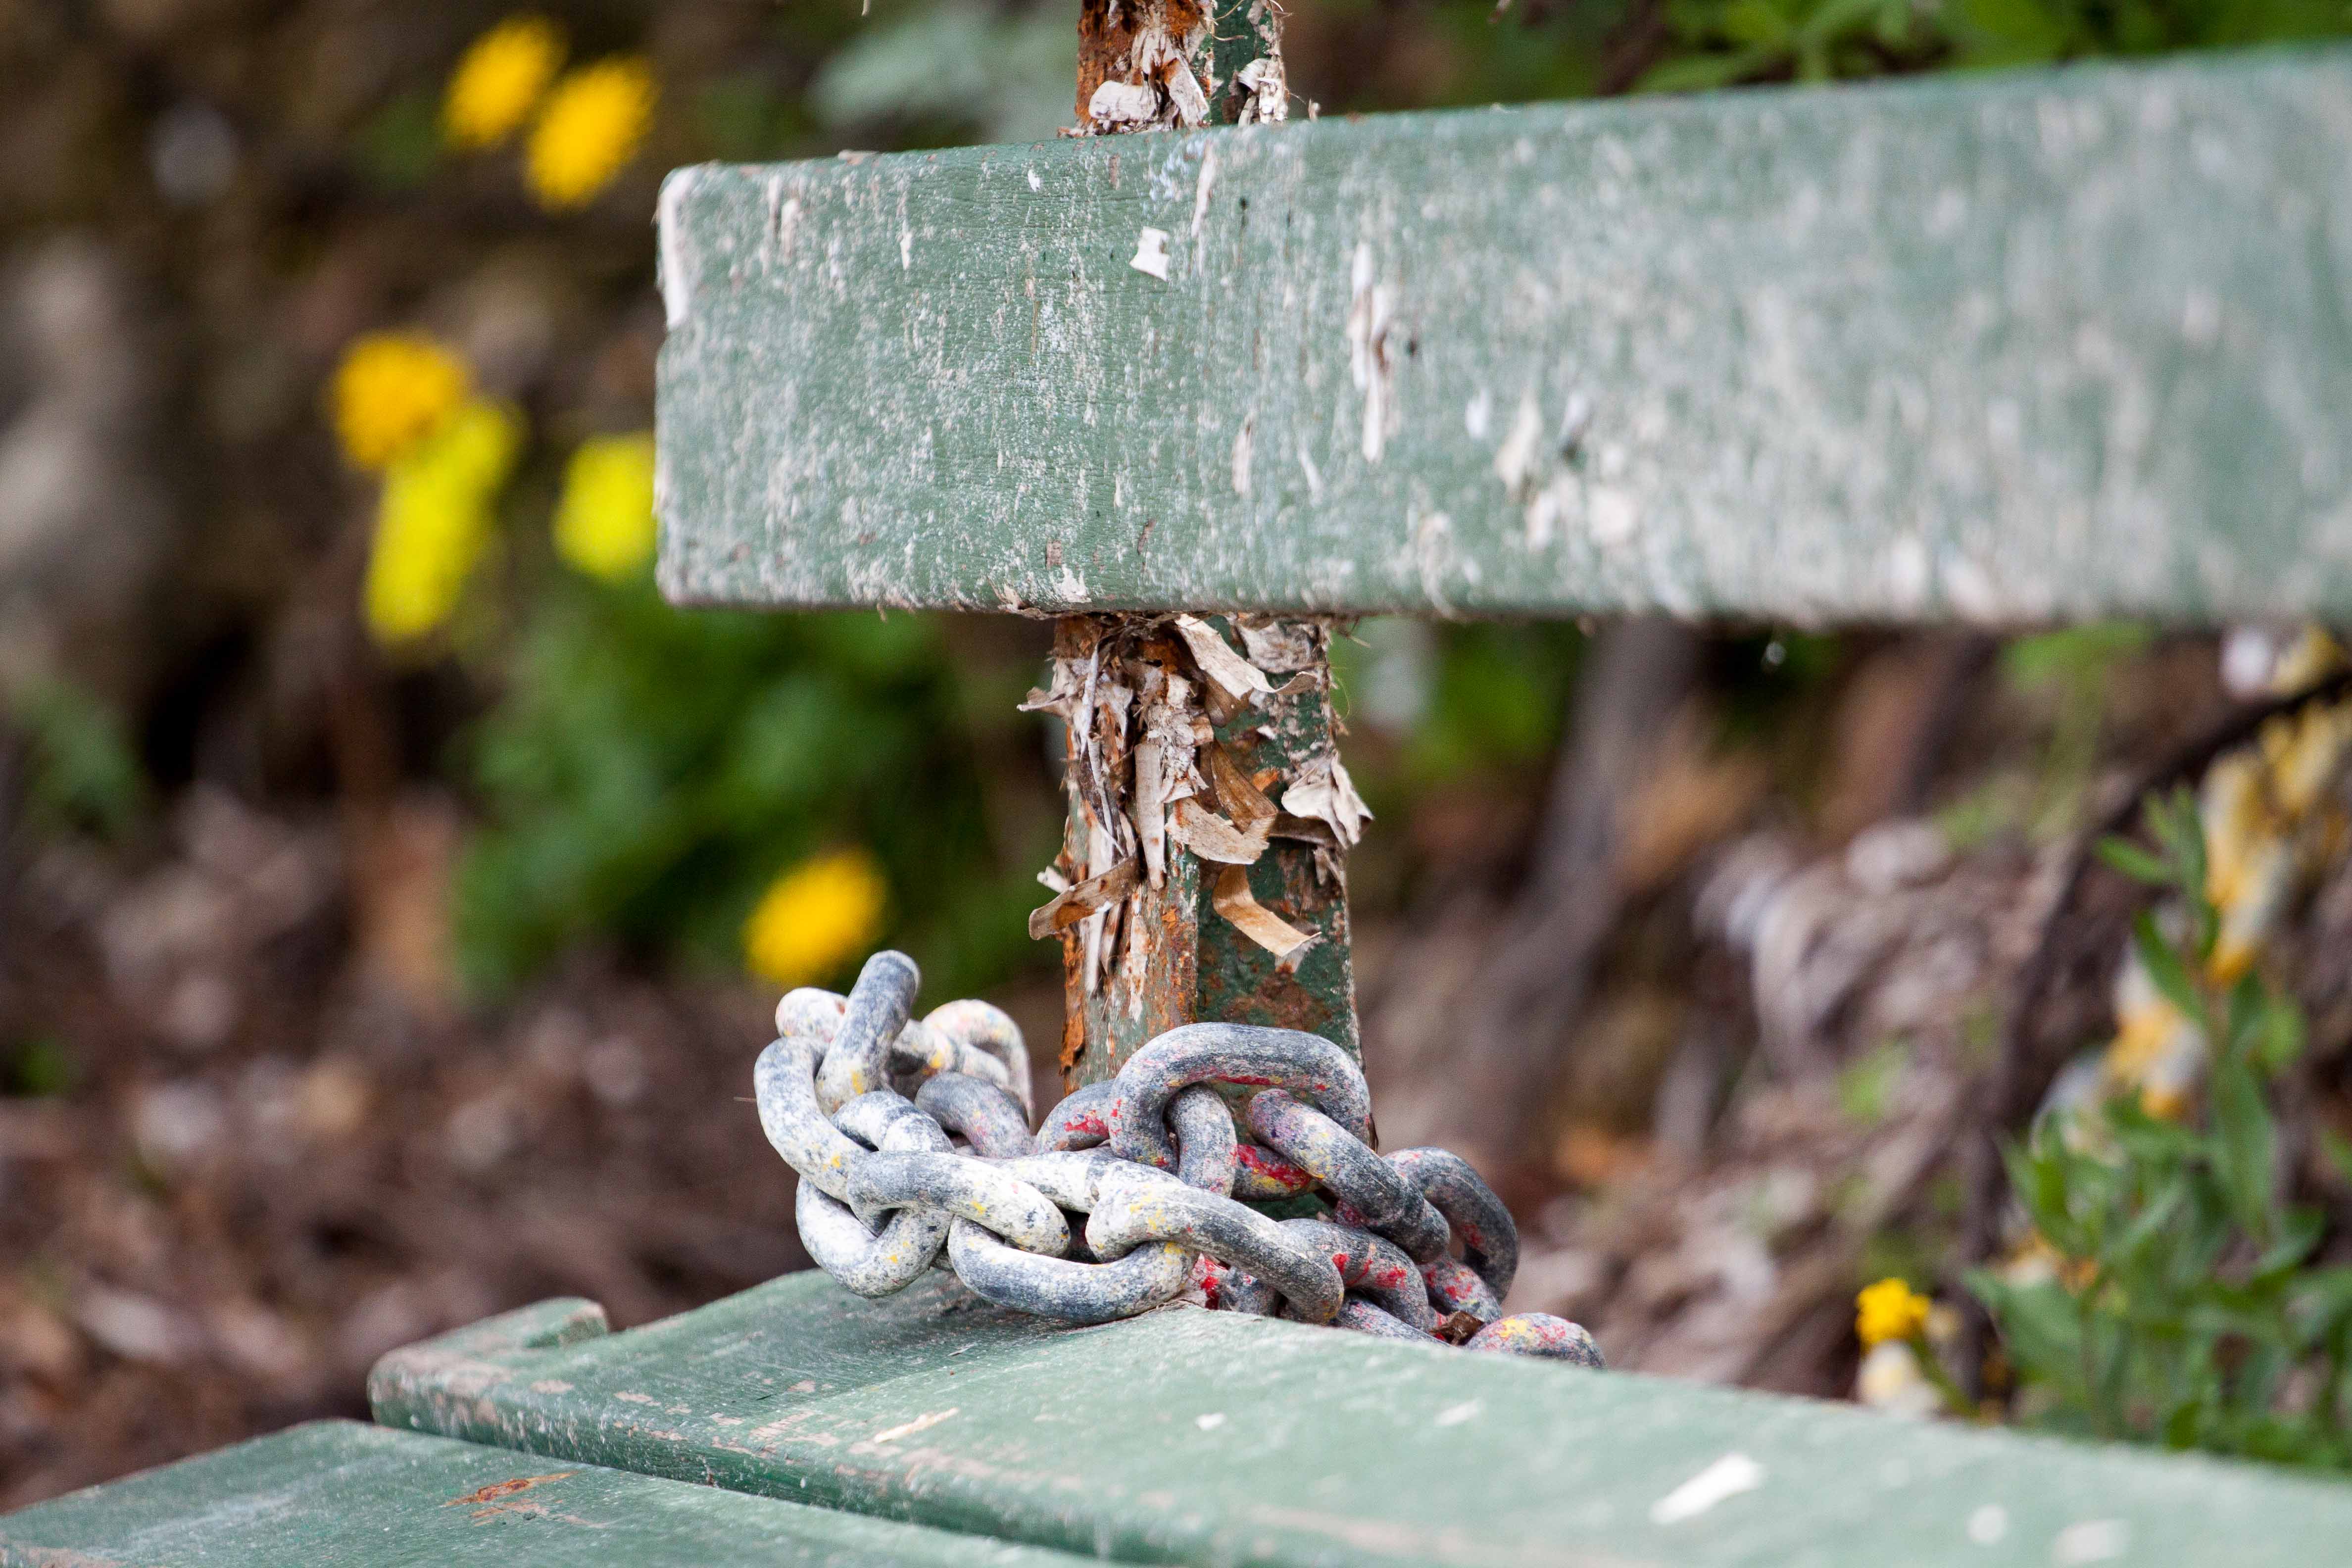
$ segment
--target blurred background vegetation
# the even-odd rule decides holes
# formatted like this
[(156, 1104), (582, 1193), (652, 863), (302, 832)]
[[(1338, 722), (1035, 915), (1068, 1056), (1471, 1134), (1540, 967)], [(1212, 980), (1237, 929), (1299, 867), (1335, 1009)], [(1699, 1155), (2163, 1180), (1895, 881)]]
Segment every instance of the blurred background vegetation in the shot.
[[(633, 1322), (793, 1266), (786, 1194), (741, 1180), (768, 1158), (748, 1117), (720, 1117), (774, 985), (835, 979), (884, 941), (917, 954), (932, 997), (990, 992), (1051, 1042), (1059, 956), (1023, 929), (1060, 830), (1054, 738), (1014, 705), (1038, 675), (1048, 628), (992, 617), (677, 612), (652, 590), (653, 197), (670, 166), (1047, 137), (1071, 118), (1074, 0), (588, 0), (521, 8), (363, 0), (24, 0), (0, 17), (0, 1507), (354, 1398), (367, 1360), (395, 1342), (540, 1294), (590, 1293)], [(1725, 868), (1843, 854), (1885, 819), (1919, 817), (1958, 863), (1937, 895), (1988, 931), (2023, 896), (2025, 869), (2219, 696), (2212, 642), (2100, 626), (2021, 639), (1721, 627), (1634, 646), (1609, 627), (1376, 622), (1338, 647), (1349, 762), (1380, 820), (1351, 871), (1382, 1124), (1480, 1139), (1552, 1264), (1539, 1307), (1632, 1302), (1610, 1353), (1626, 1363), (1828, 1392), (1852, 1380), (1851, 1288), (1881, 1265), (1932, 1285), (1958, 1221), (1949, 1173), (1925, 1168), (1897, 1205), (1854, 1219), (1857, 1162), (1984, 1048), (1987, 982), (1951, 982), (1933, 1028), (1775, 1019)], [(1297, 113), (1339, 114), (2052, 62), (2352, 34), (2343, 0), (1291, 0), (1286, 48)], [(1731, 1211), (1745, 1246), (1837, 1248), (1808, 1297), (1727, 1352), (1698, 1321), (1712, 1286), (1632, 1267), (1667, 1213), (1691, 1256), (1722, 1257)], [(1547, 975), (1521, 1091), (1432, 1061), (1487, 961), (1528, 942)], [(1800, 1205), (1781, 1155), (1706, 1142), (1742, 1103), (1823, 1127)], [(1597, 872), (1555, 853), (1585, 794), (1617, 789), (1626, 850)], [(2086, 926), (2074, 1041), (2103, 1030), (2120, 917)], [(1633, 775), (1580, 771), (1577, 749), (1632, 710), (1646, 738)], [(1641, 1197), (1629, 1172), (1687, 1173), (1706, 1148), (1744, 1173)], [(1598, 875), (1610, 889), (1583, 936), (1546, 924)], [(1510, 1105), (1455, 1129), (1472, 1089)], [(2352, 1026), (2315, 1010), (2314, 1058)], [(159, 1387), (186, 1418), (152, 1432)]]
[[(178, 367), (172, 494), (120, 600), (168, 597), (163, 647), (110, 650), (102, 673), (80, 670), (48, 605), (0, 664), (22, 748), (28, 822), (123, 837), (173, 788), (203, 773), (253, 793), (337, 792), (366, 802), (428, 780), (461, 801), (467, 828), (452, 891), (451, 975), (494, 999), (581, 941), (606, 940), (647, 963), (740, 964), (761, 896), (811, 856), (849, 849), (872, 858), (889, 897), (796, 980), (827, 978), (875, 940), (908, 944), (952, 991), (979, 990), (1051, 959), (1022, 935), (1023, 912), (1051, 840), (1042, 734), (1011, 711), (1037, 640), (938, 621), (676, 614), (648, 592), (646, 485), (598, 500), (576, 463), (603, 439), (649, 426), (649, 365), (658, 335), (645, 218), (660, 171), (677, 163), (1047, 137), (1067, 119), (1075, 4), (894, 3), (498, 8), (127, 0), (17, 8), (7, 24), (8, 62), (19, 84), (7, 216), (24, 235), (95, 226), (141, 287), (166, 295)], [(1418, 3), (1322, 0), (1292, 7), (1291, 81), (1319, 111), (1349, 112), (1987, 66), (2339, 34), (2352, 28), (2341, 0), (2092, 4), (2065, 0)], [(1390, 815), (1469, 778), (1540, 767), (1557, 741), (1579, 637), (1552, 628), (1369, 627), (1343, 656), (1350, 702), (1375, 741), (1367, 784)], [(302, 616), (335, 617), (337, 582), (364, 554), (367, 647), (348, 637), (304, 671), (273, 668), (290, 589), (310, 575)], [(565, 552), (556, 511), (603, 507), (605, 554)], [(487, 450), (447, 435), (463, 409), (498, 409)], [(1772, 670), (1798, 685), (1835, 664), (1828, 650)], [(366, 363), (404, 344), (426, 363)]]

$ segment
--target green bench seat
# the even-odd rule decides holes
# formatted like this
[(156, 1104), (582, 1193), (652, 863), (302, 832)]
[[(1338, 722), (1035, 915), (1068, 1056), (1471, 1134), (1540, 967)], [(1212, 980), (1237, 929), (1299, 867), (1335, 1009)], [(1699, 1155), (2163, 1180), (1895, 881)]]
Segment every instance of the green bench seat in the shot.
[(855, 1563), (936, 1565), (940, 1568), (1051, 1568), (1075, 1560), (1055, 1552), (583, 1465), (541, 1463), (536, 1457), (345, 1421), (319, 1421), (38, 1504), (0, 1519), (0, 1568), (391, 1568), (496, 1563), (501, 1568), (576, 1568), (581, 1563), (778, 1568)]
[(857, 1299), (822, 1275), (804, 1272), (643, 1329), (604, 1335), (590, 1303), (553, 1301), (388, 1355), (370, 1380), (378, 1421), (571, 1462), (599, 1464), (1134, 1563), (1314, 1564), (1366, 1562), (1560, 1564), (2039, 1564), (2109, 1560), (2250, 1568), (2352, 1562), (2352, 1489), (2253, 1466), (1906, 1421), (1854, 1407), (1391, 1342), (1271, 1320), (1176, 1307), (1098, 1328), (1070, 1330), (994, 1310), (940, 1273), (881, 1302)]

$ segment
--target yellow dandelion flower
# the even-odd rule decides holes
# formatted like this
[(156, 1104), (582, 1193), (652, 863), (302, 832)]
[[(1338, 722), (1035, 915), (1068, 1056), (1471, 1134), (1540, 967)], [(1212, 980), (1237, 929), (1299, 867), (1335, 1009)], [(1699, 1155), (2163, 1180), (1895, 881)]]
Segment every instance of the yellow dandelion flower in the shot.
[(529, 139), (526, 174), (536, 199), (550, 211), (576, 208), (593, 200), (633, 158), (649, 128), (657, 91), (649, 66), (639, 57), (614, 57), (572, 72), (557, 84)]
[(772, 884), (744, 924), (743, 942), (748, 966), (755, 973), (788, 988), (814, 983), (832, 976), (869, 948), (879, 933), (887, 890), (879, 867), (868, 851), (854, 848), (818, 856), (787, 870)]
[(334, 425), (346, 457), (355, 467), (371, 471), (383, 469), (430, 434), (465, 401), (470, 391), (470, 374), (463, 360), (428, 335), (412, 332), (381, 332), (363, 335), (348, 348), (332, 379), (330, 398)]
[(1866, 1348), (1890, 1342), (1911, 1340), (1925, 1325), (1932, 1304), (1927, 1298), (1912, 1290), (1905, 1280), (1891, 1277), (1862, 1289), (1856, 1297), (1856, 1334)]
[(363, 612), (372, 634), (384, 646), (411, 642), (446, 622), (492, 534), (493, 504), (514, 463), (522, 437), (521, 419), (509, 408), (479, 400), (464, 405), (441, 431), (393, 466), (386, 476), (363, 593)]
[(526, 16), (507, 19), (478, 38), (461, 58), (447, 84), (443, 109), (444, 135), (452, 145), (467, 150), (498, 146), (520, 128), (541, 100), (562, 60), (565, 47), (561, 29), (545, 17)]
[(582, 572), (617, 584), (635, 576), (652, 556), (656, 541), (653, 506), (655, 444), (650, 433), (593, 438), (582, 444), (570, 461), (553, 523), (554, 543), (562, 558)]

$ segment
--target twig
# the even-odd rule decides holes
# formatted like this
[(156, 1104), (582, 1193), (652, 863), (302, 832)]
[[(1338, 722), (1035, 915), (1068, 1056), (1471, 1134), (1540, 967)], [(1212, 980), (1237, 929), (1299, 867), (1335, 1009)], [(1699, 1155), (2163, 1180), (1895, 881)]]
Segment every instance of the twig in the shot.
[[(1989, 1259), (1997, 1243), (2006, 1179), (1999, 1142), (2039, 1102), (2055, 1071), (2029, 1070), (2032, 1016), (2055, 975), (2059, 960), (2057, 936), (2097, 861), (2096, 845), (2129, 828), (2149, 794), (2179, 781), (2200, 775), (2219, 756), (2252, 738), (2272, 719), (2352, 693), (2352, 670), (2346, 670), (2286, 696), (2239, 707), (2149, 767), (2089, 829), (2079, 835), (2069, 852), (2064, 879), (2041, 921), (2033, 946), (2012, 984), (1986, 1109), (1964, 1152), (1969, 1201), (1962, 1239), (1964, 1259), (1970, 1267)], [(1974, 1394), (1981, 1394), (1981, 1367), (1990, 1331), (1990, 1317), (1971, 1295), (1959, 1292), (1963, 1319), (1959, 1363)]]

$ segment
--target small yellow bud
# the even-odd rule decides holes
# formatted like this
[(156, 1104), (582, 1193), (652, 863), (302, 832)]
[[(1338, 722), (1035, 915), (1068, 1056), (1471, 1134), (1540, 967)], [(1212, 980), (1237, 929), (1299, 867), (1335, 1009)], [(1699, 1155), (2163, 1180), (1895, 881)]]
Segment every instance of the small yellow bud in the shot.
[(330, 402), (336, 431), (347, 458), (357, 468), (372, 471), (383, 469), (429, 435), (465, 401), (470, 391), (471, 375), (463, 360), (427, 334), (414, 332), (380, 332), (364, 335), (348, 348), (331, 381)]
[(574, 71), (558, 83), (530, 136), (527, 151), (527, 178), (539, 205), (553, 212), (583, 206), (594, 198), (634, 157), (649, 127), (658, 92), (651, 70), (641, 58), (615, 56)]
[(537, 106), (562, 61), (565, 47), (561, 30), (544, 16), (510, 17), (479, 37), (461, 58), (449, 79), (443, 107), (444, 133), (450, 145), (467, 150), (496, 147), (520, 128)]
[(1885, 1279), (1859, 1291), (1856, 1300), (1856, 1334), (1866, 1349), (1887, 1342), (1911, 1340), (1925, 1326), (1931, 1306), (1929, 1299), (1912, 1290), (1908, 1284), (1899, 1278)]
[(430, 439), (394, 465), (385, 479), (363, 594), (363, 609), (369, 628), (379, 643), (390, 646), (413, 641), (446, 624), (493, 532), (493, 503), (515, 460), (523, 436), (519, 416), (494, 404), (478, 400), (465, 405)]
[(742, 933), (747, 963), (755, 973), (788, 988), (816, 983), (833, 975), (866, 951), (879, 935), (887, 890), (880, 868), (867, 850), (854, 848), (818, 856), (783, 872), (769, 888), (747, 921)]
[(655, 445), (650, 433), (593, 438), (583, 443), (571, 458), (552, 525), (558, 554), (577, 569), (608, 582), (619, 583), (635, 576), (651, 558), (656, 545), (656, 521), (653, 510)]

